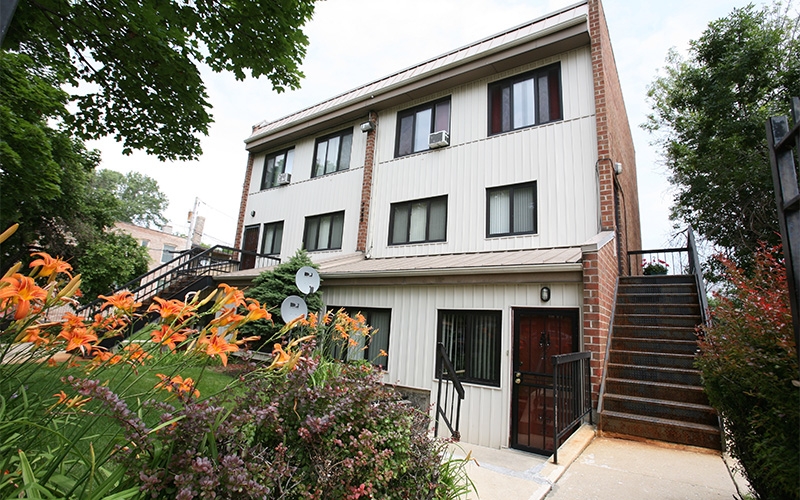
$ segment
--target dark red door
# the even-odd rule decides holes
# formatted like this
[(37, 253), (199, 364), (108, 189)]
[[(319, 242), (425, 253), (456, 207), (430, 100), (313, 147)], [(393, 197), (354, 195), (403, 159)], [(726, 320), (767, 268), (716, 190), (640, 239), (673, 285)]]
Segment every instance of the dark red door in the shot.
[(245, 228), (243, 242), (243, 250), (248, 251), (253, 253), (243, 253), (241, 260), (241, 269), (251, 269), (255, 267), (256, 258), (255, 254), (258, 250), (259, 226), (250, 226)]
[(563, 354), (578, 351), (578, 310), (514, 310), (514, 373), (512, 395), (512, 424), (511, 447), (523, 450), (549, 454), (553, 452), (554, 443), (553, 434), (553, 369), (551, 359), (553, 355)]

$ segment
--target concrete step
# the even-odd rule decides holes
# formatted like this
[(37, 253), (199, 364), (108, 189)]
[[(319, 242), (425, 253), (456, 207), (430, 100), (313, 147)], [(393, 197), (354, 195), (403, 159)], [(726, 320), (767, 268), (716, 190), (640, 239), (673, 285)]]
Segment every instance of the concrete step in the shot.
[(673, 401), (606, 393), (603, 399), (603, 410), (608, 411), (682, 421), (714, 426), (718, 424), (717, 414), (713, 407), (706, 405), (687, 403)]
[(650, 326), (624, 325), (614, 325), (613, 336), (629, 338), (676, 340), (692, 342), (697, 342), (696, 329), (693, 327), (672, 327)]
[(686, 422), (682, 422), (677, 420), (643, 416), (604, 410), (600, 416), (600, 429), (603, 434), (619, 435), (663, 441), (718, 450), (722, 447), (719, 429), (715, 426)]
[(703, 322), (699, 315), (653, 314), (645, 314), (615, 313), (615, 320), (614, 325), (658, 326), (665, 327), (677, 327), (694, 328)]
[(686, 369), (694, 369), (695, 356), (688, 354), (660, 353), (635, 351), (617, 350), (615, 349), (610, 351), (609, 358), (610, 363), (630, 365), (634, 365)]
[(625, 289), (625, 294), (618, 291), (617, 300), (617, 304), (675, 304), (698, 305), (699, 301), (696, 293), (691, 292), (681, 293), (661, 293), (657, 294), (647, 293), (637, 293), (633, 290)]
[(606, 377), (605, 393), (672, 401), (703, 405), (708, 405), (708, 399), (702, 387), (689, 385), (640, 380), (623, 379)]
[(679, 354), (694, 355), (698, 349), (696, 340), (682, 340), (660, 339), (632, 337), (623, 337), (615, 334), (612, 339), (611, 350), (619, 350), (645, 352)]
[(702, 385), (701, 376), (699, 370), (643, 366), (639, 365), (628, 365), (612, 363), (608, 363), (607, 368), (607, 376), (614, 378), (636, 380), (642, 380), (675, 384), (682, 385)]

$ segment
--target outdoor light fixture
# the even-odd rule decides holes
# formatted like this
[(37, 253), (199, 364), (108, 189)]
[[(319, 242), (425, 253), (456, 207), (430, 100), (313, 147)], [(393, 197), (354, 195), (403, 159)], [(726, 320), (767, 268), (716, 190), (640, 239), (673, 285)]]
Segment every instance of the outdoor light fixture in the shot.
[(550, 300), (551, 296), (551, 291), (549, 287), (547, 286), (543, 286), (540, 291), (540, 297), (542, 301), (543, 302), (547, 302)]
[(376, 123), (373, 121), (369, 121), (362, 123), (360, 126), (361, 131), (366, 133), (375, 129)]
[(619, 162), (615, 162), (614, 165), (614, 170), (616, 175), (620, 175), (623, 171), (623, 167), (621, 163)]
[(255, 217), (256, 213), (256, 211), (254, 210), (252, 210), (250, 215), (252, 216), (250, 217)]

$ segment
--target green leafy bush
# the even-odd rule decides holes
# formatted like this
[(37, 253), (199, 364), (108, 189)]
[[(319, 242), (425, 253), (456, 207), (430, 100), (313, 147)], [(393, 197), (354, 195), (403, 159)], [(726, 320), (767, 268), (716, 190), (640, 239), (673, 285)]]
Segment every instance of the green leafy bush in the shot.
[(762, 248), (755, 257), (755, 264), (751, 274), (747, 275), (730, 261), (722, 259), (730, 287), (716, 297), (716, 304), (712, 312), (712, 325), (703, 329), (700, 342), (701, 351), (696, 363), (703, 375), (705, 388), (711, 402), (721, 415), (728, 439), (731, 454), (739, 460), (744, 473), (758, 498), (763, 500), (800, 498), (800, 389), (791, 382), (798, 378), (798, 364), (787, 289), (785, 269), (782, 262), (775, 258), (779, 249)]

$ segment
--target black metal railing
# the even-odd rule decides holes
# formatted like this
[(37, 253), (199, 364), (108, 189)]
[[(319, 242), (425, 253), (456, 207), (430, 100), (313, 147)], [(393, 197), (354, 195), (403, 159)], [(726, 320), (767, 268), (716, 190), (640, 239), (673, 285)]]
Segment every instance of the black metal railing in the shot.
[(553, 459), (556, 464), (561, 438), (570, 433), (583, 419), (589, 413), (589, 423), (592, 424), (592, 415), (590, 367), (591, 352), (579, 352), (552, 356), (553, 372), (554, 417), (554, 452)]
[(701, 317), (704, 325), (708, 324), (710, 317), (707, 296), (707, 291), (698, 253), (695, 239), (692, 227), (690, 225), (687, 229), (687, 247), (690, 263), (690, 272), (694, 277), (697, 288), (700, 308)]
[(628, 274), (634, 276), (652, 274), (682, 275), (689, 274), (691, 264), (688, 249), (685, 247), (681, 248), (673, 248), (650, 250), (633, 250), (628, 252)]
[(465, 396), (465, 391), (445, 350), (444, 346), (440, 341), (437, 345), (437, 375), (438, 381), (435, 428), (435, 436), (439, 436), (439, 420), (443, 420), (451, 434), (451, 438), (456, 441), (460, 440), (460, 434), (459, 427), (461, 402)]
[[(263, 267), (280, 263), (280, 260), (272, 256), (220, 245), (206, 249), (195, 248), (181, 252), (176, 258), (122, 285), (115, 291), (128, 290), (133, 294), (135, 301), (142, 302), (169, 290), (176, 292), (190, 287), (200, 279), (241, 270), (243, 262), (247, 261), (248, 266)], [(75, 313), (85, 317), (98, 313), (103, 301), (98, 299), (79, 308)]]

